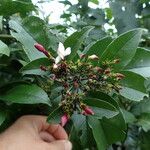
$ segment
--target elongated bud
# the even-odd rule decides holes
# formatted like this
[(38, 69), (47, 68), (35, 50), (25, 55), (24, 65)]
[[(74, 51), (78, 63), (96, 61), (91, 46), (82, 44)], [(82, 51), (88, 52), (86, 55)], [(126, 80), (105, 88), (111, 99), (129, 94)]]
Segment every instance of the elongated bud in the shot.
[(84, 108), (84, 110), (83, 114), (88, 115), (94, 115), (94, 113), (92, 109), (87, 106)]
[(82, 59), (86, 57), (86, 55), (85, 54), (81, 54), (80, 57)]
[(116, 73), (116, 75), (115, 75), (118, 80), (120, 80), (124, 78), (125, 76), (124, 75), (120, 73)]
[(40, 44), (36, 43), (35, 45), (34, 43), (34, 47), (39, 51), (43, 53), (49, 58), (50, 58), (50, 55), (48, 51), (46, 51), (44, 47)]
[(40, 68), (42, 71), (47, 71), (47, 68), (46, 67), (41, 65)]
[(114, 65), (115, 64), (118, 64), (120, 61), (120, 59), (117, 59), (113, 60)]
[(61, 118), (61, 126), (64, 127), (68, 121), (69, 119), (68, 115), (66, 114), (64, 114)]
[(100, 58), (96, 55), (94, 54), (88, 57), (88, 58), (92, 60), (98, 60)]

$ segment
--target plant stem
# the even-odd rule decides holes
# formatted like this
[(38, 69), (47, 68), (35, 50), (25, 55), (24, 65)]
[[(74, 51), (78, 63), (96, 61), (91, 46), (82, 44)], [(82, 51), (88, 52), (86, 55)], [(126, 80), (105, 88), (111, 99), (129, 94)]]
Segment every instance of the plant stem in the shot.
[(0, 34), (0, 38), (13, 39), (14, 39), (14, 37), (10, 35), (6, 34)]

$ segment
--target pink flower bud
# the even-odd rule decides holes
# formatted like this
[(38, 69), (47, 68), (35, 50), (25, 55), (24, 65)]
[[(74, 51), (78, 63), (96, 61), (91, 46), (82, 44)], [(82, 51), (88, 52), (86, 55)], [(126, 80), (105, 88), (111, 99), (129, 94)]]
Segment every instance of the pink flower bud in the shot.
[(47, 68), (46, 67), (41, 65), (40, 68), (42, 71), (47, 71)]
[(88, 57), (88, 58), (92, 60), (98, 60), (100, 58), (96, 55), (94, 54)]
[(124, 75), (120, 73), (116, 73), (116, 76), (118, 80), (120, 80), (124, 78), (125, 76)]
[(81, 59), (85, 58), (86, 55), (85, 54), (81, 54), (80, 57)]
[(43, 53), (49, 58), (50, 56), (49, 52), (45, 50), (45, 48), (40, 44), (36, 43), (35, 45), (34, 43), (34, 47), (39, 51)]
[(92, 109), (87, 106), (84, 108), (84, 110), (83, 114), (88, 115), (94, 115), (94, 113)]
[(66, 114), (64, 114), (61, 118), (61, 126), (64, 127), (68, 121), (69, 119), (68, 115)]

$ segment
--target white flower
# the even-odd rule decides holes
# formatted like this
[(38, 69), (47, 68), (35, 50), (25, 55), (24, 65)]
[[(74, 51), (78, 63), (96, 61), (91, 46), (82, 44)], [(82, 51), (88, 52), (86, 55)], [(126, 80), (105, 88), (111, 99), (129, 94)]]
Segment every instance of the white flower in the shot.
[(71, 53), (71, 49), (69, 46), (65, 51), (65, 47), (64, 46), (60, 41), (57, 52), (58, 55), (55, 60), (55, 64), (57, 64), (62, 60), (64, 60), (64, 57), (70, 54)]

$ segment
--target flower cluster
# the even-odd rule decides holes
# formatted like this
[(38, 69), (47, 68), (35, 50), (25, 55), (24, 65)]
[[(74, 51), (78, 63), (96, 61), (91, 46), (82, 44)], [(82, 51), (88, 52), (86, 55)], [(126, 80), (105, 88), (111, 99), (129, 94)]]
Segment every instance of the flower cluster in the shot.
[(60, 104), (59, 104), (64, 114), (61, 118), (60, 122), (62, 126), (65, 126), (71, 116), (75, 111), (84, 115), (94, 115), (94, 111), (88, 106), (84, 103), (84, 97), (87, 95), (88, 91), (95, 90), (102, 91), (106, 93), (108, 93), (112, 91), (114, 91), (118, 92), (121, 89), (119, 81), (124, 78), (124, 75), (120, 73), (116, 73), (113, 69), (113, 66), (118, 63), (119, 63), (120, 59), (116, 59), (109, 61), (101, 62), (99, 57), (95, 55), (88, 56), (85, 54), (80, 55), (79, 59), (78, 60), (74, 62), (65, 60), (65, 57), (69, 55), (71, 52), (71, 48), (69, 48), (65, 49), (62, 43), (59, 43), (58, 49), (57, 51), (58, 57), (57, 55), (56, 59), (52, 58), (48, 51), (45, 50), (44, 47), (39, 44), (35, 44), (35, 46), (38, 50), (46, 55), (49, 59), (53, 59), (55, 63), (47, 68), (44, 66), (40, 66), (41, 70), (45, 71), (49, 71), (52, 77), (48, 80), (53, 80), (53, 83), (59, 83), (62, 87), (61, 96), (61, 100)]

